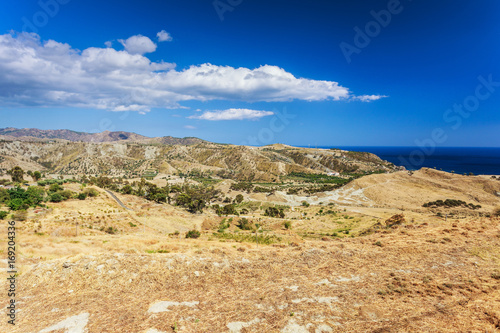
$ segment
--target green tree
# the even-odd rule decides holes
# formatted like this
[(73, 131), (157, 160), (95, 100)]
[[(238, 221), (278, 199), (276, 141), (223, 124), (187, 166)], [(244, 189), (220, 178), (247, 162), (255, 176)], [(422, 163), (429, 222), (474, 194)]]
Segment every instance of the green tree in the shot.
[(122, 190), (122, 193), (127, 194), (132, 194), (133, 190), (132, 186), (128, 185), (126, 185), (122, 188), (121, 192)]
[(252, 230), (252, 223), (246, 218), (240, 218), (238, 222), (238, 228), (239, 228), (243, 230)]
[(62, 186), (57, 183), (54, 183), (49, 186), (49, 192), (55, 193), (56, 192), (64, 190), (64, 188)]
[(43, 200), (45, 195), (45, 191), (43, 187), (37, 186), (29, 186), (26, 192), (28, 197), (29, 198), (27, 198), (32, 206), (36, 206), (40, 204)]
[(0, 188), (0, 203), (5, 203), (9, 201), (10, 200), (10, 196), (8, 190)]
[(4, 211), (0, 211), (0, 220), (6, 219), (4, 218), (7, 217), (8, 213), (9, 212)]
[(285, 216), (285, 214), (283, 208), (270, 207), (265, 210), (264, 216), (275, 217), (284, 218)]
[(24, 172), (21, 167), (17, 166), (7, 172), (11, 177), (13, 182), (15, 182), (19, 183), (24, 181), (23, 176), (24, 176)]
[(33, 172), (31, 176), (35, 182), (36, 182), (42, 178), (42, 173), (41, 175), (40, 171), (36, 171), (34, 172)]
[(239, 204), (244, 200), (244, 198), (242, 194), (238, 194), (235, 199), (235, 202)]
[(16, 211), (21, 210), (25, 210), (29, 208), (29, 206), (28, 202), (24, 200), (19, 198), (15, 198), (15, 199), (10, 200), (7, 205), (11, 210)]

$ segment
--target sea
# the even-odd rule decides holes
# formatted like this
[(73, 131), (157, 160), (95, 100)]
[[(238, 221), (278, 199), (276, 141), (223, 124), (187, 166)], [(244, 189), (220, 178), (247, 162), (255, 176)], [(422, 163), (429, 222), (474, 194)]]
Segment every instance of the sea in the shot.
[(338, 147), (316, 147), (325, 149), (336, 148), (352, 151), (369, 152), (374, 154), (398, 166), (403, 166), (409, 170), (417, 170), (423, 167), (452, 172), (459, 174), (467, 174), (472, 173), (476, 175), (500, 175), (500, 148), (495, 148), (451, 147), (437, 147), (433, 148), (415, 147), (346, 146)]

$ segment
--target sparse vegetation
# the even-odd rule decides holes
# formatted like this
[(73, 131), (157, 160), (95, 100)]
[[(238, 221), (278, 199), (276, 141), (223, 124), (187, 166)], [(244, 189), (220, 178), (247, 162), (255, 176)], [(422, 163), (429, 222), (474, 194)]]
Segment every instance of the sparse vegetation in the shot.
[(197, 230), (191, 230), (186, 233), (186, 238), (193, 238), (195, 239), (200, 237), (201, 235), (199, 231)]
[(252, 230), (253, 228), (251, 221), (250, 221), (246, 218), (242, 218), (238, 220), (238, 228), (242, 229), (243, 230)]
[(452, 199), (447, 199), (445, 200), (439, 200), (431, 202), (424, 203), (422, 207), (431, 208), (436, 208), (441, 207), (445, 208), (460, 207), (468, 208), (474, 210), (482, 208), (481, 205), (475, 205), (471, 203), (466, 203), (465, 201)]

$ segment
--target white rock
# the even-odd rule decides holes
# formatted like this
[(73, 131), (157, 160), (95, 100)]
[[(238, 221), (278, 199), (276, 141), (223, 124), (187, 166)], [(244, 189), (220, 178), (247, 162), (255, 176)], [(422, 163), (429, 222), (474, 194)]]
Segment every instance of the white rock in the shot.
[(168, 308), (172, 306), (184, 306), (193, 307), (199, 304), (199, 302), (198, 301), (188, 302), (179, 302), (165, 301), (161, 301), (151, 305), (148, 311), (150, 313), (157, 313), (170, 311)]
[(253, 320), (248, 322), (233, 322), (229, 323), (226, 325), (231, 333), (239, 333), (242, 329), (258, 323), (262, 321), (261, 320), (257, 318)]

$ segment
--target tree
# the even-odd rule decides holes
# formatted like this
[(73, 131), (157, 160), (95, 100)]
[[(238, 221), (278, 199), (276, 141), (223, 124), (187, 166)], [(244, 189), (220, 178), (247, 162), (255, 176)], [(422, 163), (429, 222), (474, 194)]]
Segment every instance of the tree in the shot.
[(132, 186), (129, 185), (125, 185), (122, 189), (122, 193), (127, 194), (132, 194), (133, 190)]
[(40, 204), (43, 201), (45, 193), (44, 188), (39, 186), (29, 186), (26, 192), (28, 196), (29, 201), (32, 206), (36, 206)]
[(23, 199), (18, 198), (10, 200), (7, 205), (12, 211), (25, 210), (29, 208), (29, 204), (25, 201)]
[(283, 208), (270, 207), (265, 210), (264, 216), (275, 217), (284, 218), (285, 216), (285, 214)]
[(238, 194), (235, 199), (235, 202), (239, 204), (244, 200), (244, 198), (242, 194)]
[(34, 171), (36, 172), (33, 172), (31, 176), (35, 182), (36, 182), (42, 178), (42, 176), (40, 172), (38, 171)]
[(246, 218), (240, 218), (238, 222), (238, 228), (239, 228), (243, 230), (252, 230), (252, 223)]
[(15, 182), (19, 183), (24, 181), (23, 177), (24, 173), (24, 171), (18, 166), (15, 167), (7, 172), (11, 177), (13, 182)]

